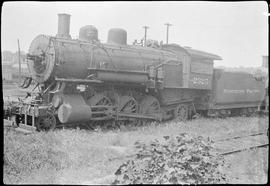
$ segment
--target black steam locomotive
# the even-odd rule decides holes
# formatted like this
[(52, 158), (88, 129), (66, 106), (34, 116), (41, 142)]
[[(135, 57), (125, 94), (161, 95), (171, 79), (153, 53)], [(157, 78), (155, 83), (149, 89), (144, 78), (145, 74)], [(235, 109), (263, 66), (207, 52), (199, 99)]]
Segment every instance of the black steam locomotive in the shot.
[(28, 94), (31, 99), (23, 100), (16, 102), (5, 103), (5, 119), (13, 120), (16, 125), (35, 128), (39, 130), (49, 130), (55, 128), (58, 124), (64, 125), (72, 123), (86, 123), (91, 126), (98, 122), (103, 124), (115, 122), (120, 123), (129, 123), (150, 120), (166, 120), (174, 118), (185, 120), (191, 117), (196, 113), (202, 113), (210, 115), (215, 115), (219, 114), (228, 115), (241, 112), (246, 113), (254, 111), (264, 93), (264, 81), (258, 81), (249, 74), (226, 72), (213, 67), (213, 60), (222, 60), (219, 56), (175, 44), (161, 44), (151, 43), (147, 46), (133, 45), (127, 45), (127, 31), (117, 28), (109, 30), (107, 43), (101, 43), (98, 38), (98, 31), (94, 26), (88, 25), (80, 29), (78, 39), (72, 39), (69, 33), (70, 15), (66, 14), (59, 14), (58, 21), (58, 32), (55, 37), (51, 36), (39, 35), (32, 41), (27, 58), (30, 75), (24, 82), (22, 87), (27, 88), (31, 84), (35, 83), (39, 91)]

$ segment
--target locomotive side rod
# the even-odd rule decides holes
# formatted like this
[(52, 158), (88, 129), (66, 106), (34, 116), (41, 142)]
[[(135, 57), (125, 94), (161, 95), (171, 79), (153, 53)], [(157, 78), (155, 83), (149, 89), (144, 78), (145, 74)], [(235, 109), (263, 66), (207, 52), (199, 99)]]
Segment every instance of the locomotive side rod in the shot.
[(158, 119), (156, 117), (152, 116), (143, 115), (137, 114), (132, 114), (122, 113), (118, 113), (118, 117), (128, 117), (133, 118), (148, 119)]
[[(133, 118), (144, 119), (157, 119), (157, 117), (144, 115), (140, 114), (134, 114), (122, 113), (118, 112), (116, 113), (111, 113), (111, 116), (116, 117), (118, 116), (118, 118), (121, 117)], [(99, 114), (106, 114), (106, 112), (100, 111), (94, 111), (93, 110), (92, 115)], [(107, 118), (111, 119), (112, 118), (108, 116), (104, 117)], [(101, 106), (99, 107), (94, 107), (97, 108), (105, 108)], [(92, 118), (91, 120), (96, 120), (96, 118)]]

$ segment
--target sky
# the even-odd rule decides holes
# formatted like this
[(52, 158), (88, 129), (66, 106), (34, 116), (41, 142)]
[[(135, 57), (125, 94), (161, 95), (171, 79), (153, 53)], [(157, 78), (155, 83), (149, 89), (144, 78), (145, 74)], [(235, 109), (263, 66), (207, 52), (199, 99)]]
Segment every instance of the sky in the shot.
[(172, 24), (169, 31), (169, 43), (176, 43), (182, 46), (187, 46), (221, 56), (223, 60), (215, 62), (215, 66), (238, 67), (257, 67), (262, 65), (262, 55), (268, 55), (268, 6), (266, 1), (227, 2), (199, 1), (188, 1), (184, 2), (176, 1), (167, 2), (163, 1), (139, 2), (123, 2), (87, 2), (83, 1), (79, 2), (18, 2), (13, 2), (5, 2), (2, 7), (1, 24), (1, 50), (9, 50), (13, 52), (17, 51), (17, 39), (20, 39), (20, 49), (27, 52), (31, 42), (37, 35), (42, 34), (55, 36), (57, 32), (58, 13), (66, 13), (71, 14), (70, 31), (72, 38), (77, 38), (81, 27), (87, 25), (93, 25), (98, 29), (100, 42), (106, 42), (109, 28), (124, 28), (127, 32), (128, 44), (130, 44), (136, 39), (141, 40), (144, 35), (144, 30), (142, 26), (149, 26), (147, 33), (147, 38), (166, 42), (166, 27), (164, 23), (168, 22)]

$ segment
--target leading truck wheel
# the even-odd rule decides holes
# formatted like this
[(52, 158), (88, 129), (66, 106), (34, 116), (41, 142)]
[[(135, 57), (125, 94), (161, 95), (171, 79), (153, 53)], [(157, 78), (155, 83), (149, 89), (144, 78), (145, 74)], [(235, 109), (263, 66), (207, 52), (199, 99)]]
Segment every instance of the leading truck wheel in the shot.
[(188, 110), (188, 105), (182, 104), (181, 104), (177, 106), (174, 111), (174, 115), (175, 119), (177, 119), (179, 121), (186, 121), (188, 118), (188, 114), (189, 108)]
[(50, 113), (49, 113), (44, 116), (40, 116), (37, 120), (36, 126), (38, 131), (47, 131), (55, 129), (56, 123), (56, 119), (54, 115)]

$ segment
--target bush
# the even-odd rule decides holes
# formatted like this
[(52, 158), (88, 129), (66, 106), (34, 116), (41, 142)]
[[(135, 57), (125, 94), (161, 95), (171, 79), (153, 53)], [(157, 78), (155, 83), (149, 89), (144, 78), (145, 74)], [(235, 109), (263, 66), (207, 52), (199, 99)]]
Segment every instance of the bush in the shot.
[(224, 165), (224, 159), (218, 156), (211, 146), (212, 142), (209, 140), (204, 140), (201, 136), (194, 138), (192, 138), (185, 133), (175, 136), (164, 136), (163, 141), (153, 140), (149, 145), (139, 142), (135, 143), (138, 152), (133, 160), (129, 160), (125, 163), (121, 165), (115, 173), (116, 178), (112, 184), (165, 184), (169, 183), (174, 184), (200, 184), (219, 183), (223, 183), (226, 181), (226, 177), (219, 170), (220, 167)]

